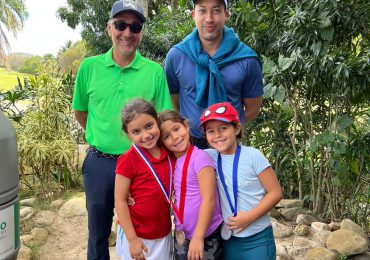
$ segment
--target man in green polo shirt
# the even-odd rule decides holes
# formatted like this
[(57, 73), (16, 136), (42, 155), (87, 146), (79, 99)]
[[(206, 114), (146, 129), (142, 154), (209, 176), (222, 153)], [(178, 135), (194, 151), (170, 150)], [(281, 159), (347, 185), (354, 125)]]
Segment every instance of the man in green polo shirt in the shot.
[(128, 100), (140, 97), (152, 102), (158, 111), (166, 109), (172, 109), (171, 101), (164, 73), (160, 65), (141, 56), (136, 50), (141, 41), (143, 24), (145, 20), (142, 8), (133, 0), (116, 1), (112, 7), (110, 19), (107, 25), (107, 30), (114, 46), (107, 53), (97, 56), (87, 58), (82, 62), (77, 75), (72, 105), (77, 121), (86, 130), (85, 137), (90, 146), (83, 165), (83, 174), (87, 203), (89, 236), (88, 245), (88, 259), (109, 259), (108, 240), (110, 234), (114, 204), (114, 186), (116, 158), (130, 147), (130, 143), (121, 130), (120, 112), (122, 107)]

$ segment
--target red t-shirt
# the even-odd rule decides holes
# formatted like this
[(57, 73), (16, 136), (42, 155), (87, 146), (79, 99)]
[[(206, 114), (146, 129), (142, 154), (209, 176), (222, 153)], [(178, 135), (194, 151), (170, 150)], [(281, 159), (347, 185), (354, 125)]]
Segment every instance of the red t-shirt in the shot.
[[(116, 174), (119, 174), (131, 180), (130, 191), (132, 197), (135, 201), (134, 206), (129, 206), (130, 216), (137, 236), (146, 239), (156, 239), (164, 237), (169, 233), (171, 228), (170, 209), (170, 205), (166, 200), (164, 195), (153, 175), (146, 164), (132, 146), (129, 150), (118, 158), (116, 166)], [(143, 149), (140, 149), (152, 165), (159, 177), (168, 195), (170, 180), (170, 170), (166, 151), (162, 146), (159, 160), (153, 157)], [(173, 168), (175, 163), (174, 159), (170, 157)]]

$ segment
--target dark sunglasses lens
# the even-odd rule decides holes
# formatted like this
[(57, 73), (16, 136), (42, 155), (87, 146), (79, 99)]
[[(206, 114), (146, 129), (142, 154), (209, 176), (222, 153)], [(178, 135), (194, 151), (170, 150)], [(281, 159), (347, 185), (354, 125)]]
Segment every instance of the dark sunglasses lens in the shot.
[(143, 27), (141, 24), (137, 23), (134, 23), (130, 25), (130, 29), (132, 33), (140, 33)]
[(128, 24), (122, 21), (116, 21), (114, 22), (115, 28), (115, 29), (119, 31), (123, 31), (127, 28)]
[(134, 33), (140, 33), (143, 27), (142, 24), (138, 23), (129, 24), (125, 22), (121, 21), (116, 21), (114, 22), (115, 28), (116, 30), (120, 31), (124, 31), (129, 26), (131, 32)]

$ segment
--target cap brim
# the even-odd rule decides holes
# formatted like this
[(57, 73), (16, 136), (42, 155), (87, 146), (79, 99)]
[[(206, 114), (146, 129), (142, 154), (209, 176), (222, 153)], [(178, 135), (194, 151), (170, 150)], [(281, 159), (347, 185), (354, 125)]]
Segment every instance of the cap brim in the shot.
[(198, 128), (199, 128), (203, 127), (205, 123), (207, 123), (209, 121), (215, 120), (220, 121), (224, 121), (222, 122), (230, 123), (234, 121), (230, 121), (224, 118), (212, 117), (208, 119), (207, 119), (200, 124)]

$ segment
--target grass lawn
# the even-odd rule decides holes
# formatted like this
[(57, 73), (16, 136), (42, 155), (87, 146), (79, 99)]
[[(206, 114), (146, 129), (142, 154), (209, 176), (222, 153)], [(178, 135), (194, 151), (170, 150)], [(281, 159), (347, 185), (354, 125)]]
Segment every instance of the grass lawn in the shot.
[(3, 68), (0, 68), (0, 91), (5, 91), (11, 89), (12, 89), (18, 84), (17, 77), (18, 76), (21, 80), (23, 83), (23, 78), (30, 76), (27, 74), (25, 74), (17, 72), (12, 71), (8, 71)]

